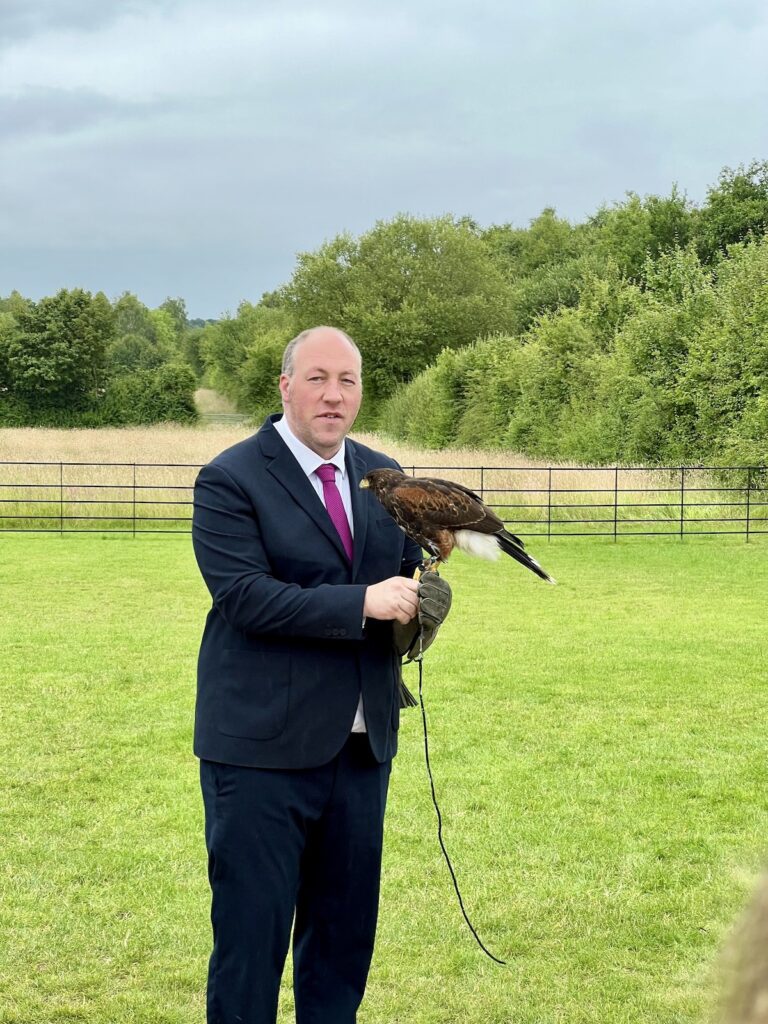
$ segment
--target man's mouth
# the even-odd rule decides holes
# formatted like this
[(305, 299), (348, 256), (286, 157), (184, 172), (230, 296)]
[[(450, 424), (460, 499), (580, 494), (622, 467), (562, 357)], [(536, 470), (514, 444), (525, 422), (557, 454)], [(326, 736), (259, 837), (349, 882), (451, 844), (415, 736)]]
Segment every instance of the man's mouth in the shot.
[(341, 420), (342, 416), (337, 413), (326, 413), (324, 414), (319, 414), (318, 418), (329, 420)]

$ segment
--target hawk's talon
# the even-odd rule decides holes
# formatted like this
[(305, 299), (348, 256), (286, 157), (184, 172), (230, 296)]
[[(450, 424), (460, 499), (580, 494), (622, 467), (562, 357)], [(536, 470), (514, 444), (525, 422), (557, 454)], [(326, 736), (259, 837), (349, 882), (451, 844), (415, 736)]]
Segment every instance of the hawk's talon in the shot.
[(440, 563), (441, 559), (438, 555), (433, 555), (427, 561), (426, 559), (422, 560), (418, 567), (419, 575), (423, 575), (424, 573), (432, 571), (437, 572), (436, 565)]

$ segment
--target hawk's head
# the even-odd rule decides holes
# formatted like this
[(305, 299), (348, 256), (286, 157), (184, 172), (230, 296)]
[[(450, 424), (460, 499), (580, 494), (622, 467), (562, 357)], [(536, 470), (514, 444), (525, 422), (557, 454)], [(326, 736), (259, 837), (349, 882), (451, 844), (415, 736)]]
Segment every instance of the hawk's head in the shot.
[(385, 495), (390, 493), (399, 484), (408, 478), (402, 472), (392, 469), (383, 468), (370, 471), (360, 480), (360, 489), (371, 489), (374, 495), (380, 500)]

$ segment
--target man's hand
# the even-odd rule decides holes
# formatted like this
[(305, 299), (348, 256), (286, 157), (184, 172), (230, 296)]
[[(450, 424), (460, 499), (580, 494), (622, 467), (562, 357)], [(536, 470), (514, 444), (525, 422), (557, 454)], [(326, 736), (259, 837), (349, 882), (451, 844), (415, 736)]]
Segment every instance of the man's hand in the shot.
[(435, 570), (423, 573), (418, 583), (418, 615), (417, 620), (394, 627), (394, 643), (399, 654), (413, 660), (426, 650), (434, 640), (438, 630), (450, 610), (452, 599), (452, 593), (449, 585)]
[(395, 620), (405, 626), (416, 617), (419, 604), (419, 582), (398, 575), (373, 585), (368, 586), (366, 590), (363, 611), (364, 616), (382, 620)]

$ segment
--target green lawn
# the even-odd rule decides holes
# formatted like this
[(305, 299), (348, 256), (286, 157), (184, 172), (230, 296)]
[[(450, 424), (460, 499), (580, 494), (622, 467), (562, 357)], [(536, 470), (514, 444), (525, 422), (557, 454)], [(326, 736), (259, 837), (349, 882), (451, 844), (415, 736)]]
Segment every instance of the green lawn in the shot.
[[(379, 941), (360, 1024), (615, 1024), (702, 1022), (711, 1008), (717, 950), (759, 871), (768, 841), (766, 766), (766, 608), (768, 604), (768, 542), (702, 538), (688, 541), (658, 540), (531, 542), (533, 552), (561, 583), (546, 586), (509, 560), (492, 566), (456, 556), (444, 574), (454, 586), (454, 610), (424, 668), (433, 767), (451, 853), (470, 915), (490, 950), (510, 963), (498, 968), (478, 950), (460, 915), (437, 841), (417, 710), (405, 714), (391, 790)], [(0, 648), (2, 884), (0, 907), (0, 1021), (4, 1024), (202, 1022), (209, 927), (201, 805), (191, 744), (195, 657), (207, 600), (186, 537), (0, 537)], [(281, 1021), (293, 1020), (287, 984)]]

